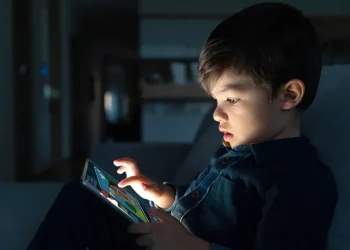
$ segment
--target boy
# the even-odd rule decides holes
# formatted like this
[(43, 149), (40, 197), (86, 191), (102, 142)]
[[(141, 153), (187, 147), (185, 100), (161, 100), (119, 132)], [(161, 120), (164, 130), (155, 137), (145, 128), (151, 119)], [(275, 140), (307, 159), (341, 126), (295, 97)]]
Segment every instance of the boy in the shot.
[[(128, 233), (137, 235), (135, 241), (138, 246), (153, 250), (164, 249), (205, 249), (308, 250), (325, 250), (328, 230), (331, 224), (337, 198), (336, 186), (329, 168), (320, 162), (315, 151), (306, 138), (301, 136), (299, 122), (301, 113), (311, 105), (316, 94), (321, 70), (321, 53), (317, 36), (309, 20), (293, 7), (279, 3), (255, 4), (230, 17), (217, 26), (208, 39), (199, 58), (199, 79), (203, 87), (218, 102), (213, 117), (219, 124), (219, 130), (223, 132), (224, 145), (216, 152), (211, 163), (188, 187), (174, 187), (169, 184), (159, 184), (139, 172), (137, 165), (132, 159), (117, 159), (114, 163), (118, 168), (118, 174), (126, 173), (127, 177), (119, 183), (120, 187), (130, 186), (139, 194), (158, 208), (150, 211), (162, 222), (138, 224), (128, 227)], [(90, 249), (129, 249), (133, 248), (124, 231), (116, 219), (112, 220), (104, 208), (81, 188), (70, 186), (61, 192), (38, 232), (30, 250), (41, 244), (48, 249), (56, 249), (47, 246), (60, 246), (66, 249), (79, 249), (83, 245), (77, 237), (83, 238)], [(73, 191), (80, 194), (80, 202), (69, 198)], [(45, 231), (61, 232), (59, 236)], [(64, 219), (63, 215), (70, 215), (72, 219)], [(94, 213), (103, 219), (95, 220)], [(102, 237), (96, 228), (104, 232)], [(84, 210), (78, 207), (84, 203)], [(90, 226), (85, 222), (89, 217)], [(66, 203), (74, 201), (74, 206)]]

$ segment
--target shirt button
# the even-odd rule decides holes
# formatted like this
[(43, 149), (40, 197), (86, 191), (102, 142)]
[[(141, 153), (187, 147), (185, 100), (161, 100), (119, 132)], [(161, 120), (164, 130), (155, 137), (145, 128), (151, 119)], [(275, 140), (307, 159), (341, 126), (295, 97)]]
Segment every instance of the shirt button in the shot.
[(193, 199), (194, 198), (198, 198), (200, 194), (198, 191), (194, 191), (192, 194)]
[(224, 158), (222, 161), (223, 164), (225, 164), (229, 162), (230, 158)]

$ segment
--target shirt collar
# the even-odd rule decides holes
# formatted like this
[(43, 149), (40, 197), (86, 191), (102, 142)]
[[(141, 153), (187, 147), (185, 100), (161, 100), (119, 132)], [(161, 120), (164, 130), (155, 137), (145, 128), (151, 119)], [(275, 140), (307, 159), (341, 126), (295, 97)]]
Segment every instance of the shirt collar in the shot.
[(287, 138), (274, 140), (251, 144), (235, 146), (232, 150), (238, 152), (246, 151), (250, 151), (254, 157), (257, 165), (263, 165), (267, 163), (274, 162), (281, 160), (287, 160), (290, 158), (295, 158), (296, 156), (304, 154), (309, 152), (313, 149), (309, 142), (309, 140), (305, 137), (295, 137), (291, 138)]

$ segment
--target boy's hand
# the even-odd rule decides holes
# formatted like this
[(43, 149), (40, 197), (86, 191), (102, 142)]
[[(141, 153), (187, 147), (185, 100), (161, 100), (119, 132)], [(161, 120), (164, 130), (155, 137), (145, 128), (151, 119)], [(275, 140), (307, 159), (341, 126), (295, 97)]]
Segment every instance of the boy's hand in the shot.
[(142, 235), (136, 239), (136, 244), (141, 247), (145, 247), (151, 250), (191, 250), (195, 249), (204, 250), (209, 250), (211, 245), (207, 242), (193, 235), (177, 220), (168, 213), (164, 211), (155, 208), (151, 208), (150, 214), (158, 218), (161, 222), (153, 223), (145, 223), (133, 224), (128, 228), (128, 232), (132, 234), (140, 234)]
[(131, 186), (135, 192), (143, 198), (149, 200), (154, 201), (160, 198), (162, 194), (162, 185), (161, 185), (155, 181), (144, 175), (140, 172), (136, 162), (132, 159), (128, 158), (121, 158), (113, 161), (114, 165), (118, 167), (117, 172), (119, 174), (126, 173), (126, 178), (119, 182), (118, 186), (122, 188), (127, 186)]

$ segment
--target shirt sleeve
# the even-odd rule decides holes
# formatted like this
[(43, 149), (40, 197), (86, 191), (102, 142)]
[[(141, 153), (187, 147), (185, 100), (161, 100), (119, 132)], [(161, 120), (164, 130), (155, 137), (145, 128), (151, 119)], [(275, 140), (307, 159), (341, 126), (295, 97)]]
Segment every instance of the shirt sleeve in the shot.
[[(177, 187), (172, 184), (168, 182), (164, 182), (163, 184), (171, 186), (174, 189), (175, 193), (175, 197), (174, 201), (170, 207), (162, 210), (167, 212), (171, 212), (175, 205), (179, 199), (180, 198), (184, 195), (187, 190), (189, 186), (190, 185), (182, 186)], [(150, 206), (153, 207), (159, 208), (153, 201), (149, 201)]]

